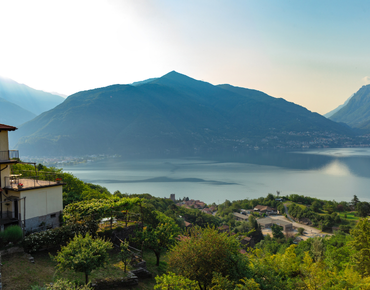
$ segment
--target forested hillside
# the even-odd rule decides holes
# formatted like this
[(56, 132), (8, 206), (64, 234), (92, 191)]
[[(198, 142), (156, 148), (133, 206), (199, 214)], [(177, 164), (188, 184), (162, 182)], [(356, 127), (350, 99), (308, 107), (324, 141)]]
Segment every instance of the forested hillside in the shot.
[(271, 97), (262, 92), (227, 85), (217, 86), (185, 76), (175, 72), (170, 72), (162, 77), (134, 85), (115, 85), (77, 93), (68, 97), (64, 102), (52, 110), (44, 113), (23, 125), (10, 138), (12, 145), (17, 144), (17, 148), (25, 155), (36, 155), (40, 156), (53, 155), (118, 154), (125, 156), (165, 156), (169, 155), (186, 156), (196, 154), (204, 154), (229, 150), (242, 152), (258, 146), (262, 148), (300, 148), (310, 141), (317, 146), (341, 146), (351, 135), (351, 130), (346, 126), (336, 123), (293, 103)]
[[(68, 237), (73, 237), (72, 233), (80, 233), (73, 239), (77, 245), (89, 240), (89, 243), (100, 243), (96, 236), (102, 236), (111, 239), (114, 232), (131, 225), (138, 225), (137, 230), (125, 241), (132, 245), (142, 245), (146, 257), (150, 258), (151, 253), (156, 256), (148, 267), (157, 276), (143, 284), (158, 289), (352, 289), (370, 289), (370, 264), (366, 252), (370, 245), (366, 237), (370, 235), (370, 221), (366, 218), (370, 211), (369, 203), (360, 201), (355, 195), (351, 202), (324, 201), (319, 199), (295, 195), (277, 197), (271, 194), (253, 200), (227, 201), (221, 205), (211, 204), (218, 210), (215, 215), (205, 214), (198, 209), (178, 206), (180, 200), (175, 202), (169, 199), (157, 198), (147, 194), (127, 195), (117, 191), (113, 194), (99, 185), (87, 184), (72, 175), (55, 168), (48, 168), (40, 164), (36, 167), (24, 164), (17, 164), (12, 167), (13, 173), (34, 174), (36, 169), (40, 178), (50, 173), (55, 173), (61, 176), (65, 185), (63, 190), (64, 212), (63, 225), (59, 228), (41, 233), (30, 234), (23, 240), (23, 245), (27, 251), (36, 252), (46, 247), (56, 247), (67, 244), (62, 250), (67, 251), (71, 246)], [(324, 236), (320, 235), (303, 240), (296, 240), (305, 230), (298, 229), (297, 233), (284, 234), (279, 226), (273, 225), (270, 234), (262, 235), (261, 227), (258, 223), (261, 213), (252, 213), (246, 221), (236, 221), (234, 214), (246, 209), (252, 209), (258, 205), (275, 207), (283, 214), (287, 205), (289, 214), (298, 221), (302, 219), (311, 220), (313, 226), (331, 232), (334, 225), (337, 229), (332, 234)], [(108, 225), (103, 227), (100, 222), (103, 218), (108, 219)], [(58, 267), (65, 271), (71, 266), (65, 266), (59, 262)], [(53, 259), (62, 261), (62, 252)], [(105, 253), (104, 262), (109, 263), (109, 257)], [(123, 247), (119, 258), (128, 250)], [(104, 251), (108, 251), (110, 247), (108, 242)], [(337, 224), (345, 225), (338, 229)], [(65, 283), (58, 280), (56, 284)], [(89, 272), (94, 277), (94, 271)]]

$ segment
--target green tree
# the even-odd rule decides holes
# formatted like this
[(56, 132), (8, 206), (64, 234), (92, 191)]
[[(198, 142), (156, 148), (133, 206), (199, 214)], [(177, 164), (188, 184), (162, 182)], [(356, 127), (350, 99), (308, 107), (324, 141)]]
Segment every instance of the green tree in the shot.
[(57, 262), (57, 269), (63, 271), (70, 269), (76, 272), (81, 272), (85, 273), (85, 281), (88, 285), (88, 276), (91, 272), (93, 270), (103, 266), (109, 261), (109, 254), (106, 252), (112, 248), (112, 243), (99, 238), (94, 239), (87, 233), (85, 237), (80, 234), (75, 236), (67, 245), (61, 248), (61, 249), (53, 259)]
[(284, 235), (282, 231), (282, 227), (278, 225), (274, 224), (273, 224), (271, 228), (272, 229), (273, 237), (276, 239), (283, 239), (284, 237)]
[(304, 231), (304, 228), (300, 228), (302, 227), (298, 228), (298, 233), (301, 235), (303, 235)]
[(194, 227), (188, 232), (186, 237), (183, 237), (179, 243), (171, 249), (168, 255), (170, 270), (179, 275), (198, 282), (199, 288), (203, 290), (207, 289), (211, 286), (214, 273), (218, 273), (225, 277), (229, 276), (230, 280), (235, 282), (248, 275), (248, 269), (246, 257), (239, 252), (239, 242), (232, 236), (228, 236), (227, 233), (219, 233), (216, 229), (208, 227), (204, 228)]
[(369, 240), (370, 234), (370, 222), (366, 219), (361, 219), (357, 224), (355, 228), (350, 232), (353, 237), (353, 241), (349, 243), (355, 252), (352, 256), (352, 258), (358, 270), (362, 276), (368, 276), (370, 273), (370, 238)]
[(121, 260), (124, 264), (124, 271), (126, 274), (127, 270), (127, 266), (130, 258), (131, 258), (132, 254), (129, 250), (129, 242), (127, 241), (125, 241), (120, 244), (120, 251), (119, 256)]
[(157, 226), (148, 225), (141, 231), (137, 231), (137, 236), (136, 240), (138, 243), (142, 243), (144, 247), (150, 249), (155, 253), (157, 260), (155, 265), (159, 266), (160, 257), (163, 251), (164, 251), (176, 243), (176, 239), (178, 235), (180, 230), (177, 224), (173, 219), (158, 211), (154, 211)]
[(321, 203), (318, 201), (314, 201), (311, 205), (310, 209), (311, 208), (314, 212), (319, 212), (321, 207)]
[(369, 203), (365, 202), (358, 202), (356, 206), (356, 209), (358, 216), (363, 217), (367, 217), (370, 212), (370, 207)]
[(311, 246), (311, 252), (316, 262), (323, 260), (325, 249), (324, 239), (320, 237), (316, 237), (314, 238), (313, 238)]
[(353, 199), (351, 201), (352, 204), (355, 208), (357, 205), (357, 204), (359, 201), (358, 197), (355, 195), (354, 195)]

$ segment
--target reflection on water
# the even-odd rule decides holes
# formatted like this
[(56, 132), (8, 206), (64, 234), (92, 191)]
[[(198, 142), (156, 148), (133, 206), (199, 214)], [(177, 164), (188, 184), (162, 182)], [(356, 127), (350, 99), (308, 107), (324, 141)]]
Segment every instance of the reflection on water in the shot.
[(351, 174), (351, 173), (347, 166), (339, 161), (340, 160), (334, 160), (334, 161), (321, 169), (320, 169), (323, 174), (326, 174), (338, 176), (347, 176)]
[(233, 200), (261, 197), (280, 189), (282, 196), (294, 193), (331, 200), (333, 199), (350, 201), (355, 194), (362, 200), (370, 200), (368, 189), (370, 185), (370, 149), (323, 149), (314, 151), (294, 152), (268, 152), (258, 151), (235, 155), (227, 155), (205, 158), (154, 159), (126, 160), (111, 159), (65, 168), (66, 172), (71, 172), (86, 182), (96, 183), (106, 187), (112, 192), (119, 190), (123, 193), (149, 193), (155, 196), (168, 197), (171, 193), (175, 193), (177, 197), (187, 196), (194, 199), (200, 199), (208, 203), (216, 202), (222, 202), (226, 199)]

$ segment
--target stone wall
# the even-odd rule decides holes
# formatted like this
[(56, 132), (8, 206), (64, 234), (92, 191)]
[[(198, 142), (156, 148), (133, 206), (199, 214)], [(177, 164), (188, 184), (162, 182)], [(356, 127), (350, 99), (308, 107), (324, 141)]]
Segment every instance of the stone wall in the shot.
[(57, 212), (53, 213), (28, 219), (25, 222), (25, 231), (30, 232), (39, 231), (40, 226), (43, 230), (50, 228), (54, 228), (59, 227), (59, 217), (61, 213)]

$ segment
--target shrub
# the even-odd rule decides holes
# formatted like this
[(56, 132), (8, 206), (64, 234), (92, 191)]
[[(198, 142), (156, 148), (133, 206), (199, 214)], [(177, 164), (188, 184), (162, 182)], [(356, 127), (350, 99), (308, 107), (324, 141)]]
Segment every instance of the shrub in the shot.
[(22, 240), (23, 236), (23, 233), (22, 228), (16, 225), (12, 225), (8, 227), (2, 232), (0, 232), (0, 237), (5, 244), (10, 242), (14, 244)]
[(298, 228), (298, 233), (301, 235), (303, 235), (304, 231), (304, 228), (300, 228), (302, 227)]
[(31, 290), (46, 290), (46, 288), (42, 286), (36, 285), (32, 285), (30, 289)]
[(67, 244), (75, 235), (81, 233), (84, 237), (88, 232), (91, 236), (95, 236), (98, 228), (97, 222), (89, 220), (91, 221), (75, 223), (77, 224), (68, 225), (53, 229), (41, 232), (31, 234), (25, 237), (22, 244), (25, 252), (32, 253), (40, 250), (44, 248), (57, 247)]
[[(62, 279), (58, 279), (53, 285), (47, 286), (46, 290), (92, 290), (92, 288), (88, 285), (82, 285), (80, 286), (73, 283), (67, 280)], [(42, 287), (41, 289), (43, 289)]]

